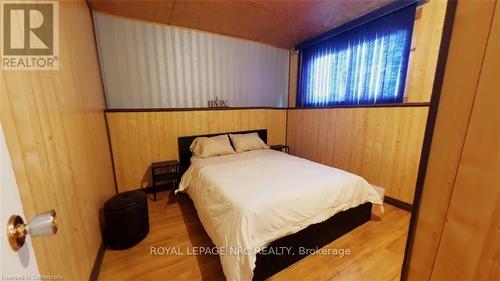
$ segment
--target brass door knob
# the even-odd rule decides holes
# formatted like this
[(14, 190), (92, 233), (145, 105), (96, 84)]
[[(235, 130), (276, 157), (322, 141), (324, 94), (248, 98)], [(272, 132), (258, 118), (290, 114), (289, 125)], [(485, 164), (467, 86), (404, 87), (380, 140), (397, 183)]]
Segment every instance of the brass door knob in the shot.
[(26, 235), (30, 234), (34, 237), (41, 236), (45, 236), (52, 235), (57, 233), (58, 227), (58, 222), (56, 218), (56, 214), (55, 210), (51, 210), (47, 212), (36, 216), (35, 216), (29, 224), (25, 224), (23, 218), (17, 215), (13, 215), (9, 218), (7, 228), (7, 234), (9, 243), (11, 247), (14, 251), (18, 251), (25, 243)]

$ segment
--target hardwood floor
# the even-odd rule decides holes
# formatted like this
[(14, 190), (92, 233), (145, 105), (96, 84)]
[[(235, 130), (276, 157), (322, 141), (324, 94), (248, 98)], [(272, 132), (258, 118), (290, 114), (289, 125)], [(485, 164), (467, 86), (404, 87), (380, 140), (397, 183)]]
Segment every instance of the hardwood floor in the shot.
[[(211, 242), (199, 220), (194, 207), (189, 198), (183, 194), (175, 196), (171, 193), (161, 192), (156, 203), (149, 199), (150, 232), (146, 238), (131, 249), (120, 251), (106, 250), (99, 278), (103, 280), (225, 280), (218, 256), (202, 255), (188, 255), (186, 248), (194, 246), (212, 246)], [(333, 279), (346, 280), (398, 280), (402, 263), (410, 213), (385, 204), (385, 213), (382, 217), (375, 206), (372, 220), (326, 246), (329, 249), (338, 248), (350, 249), (352, 254), (341, 257), (316, 255), (307, 257), (270, 278), (270, 280), (329, 280)], [(151, 255), (152, 249), (160, 253), (159, 247), (173, 247), (184, 255), (167, 254), (161, 255)]]

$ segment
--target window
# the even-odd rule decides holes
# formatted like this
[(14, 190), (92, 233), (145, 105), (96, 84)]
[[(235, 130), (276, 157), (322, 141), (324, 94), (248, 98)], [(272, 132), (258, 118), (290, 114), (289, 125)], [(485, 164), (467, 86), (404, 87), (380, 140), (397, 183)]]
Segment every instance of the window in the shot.
[(338, 32), (333, 35), (299, 49), (301, 61), (299, 72), (299, 81), (297, 106), (318, 106), (353, 105), (387, 103), (400, 103), (403, 99), (406, 76), (416, 5), (414, 4), (389, 14)]

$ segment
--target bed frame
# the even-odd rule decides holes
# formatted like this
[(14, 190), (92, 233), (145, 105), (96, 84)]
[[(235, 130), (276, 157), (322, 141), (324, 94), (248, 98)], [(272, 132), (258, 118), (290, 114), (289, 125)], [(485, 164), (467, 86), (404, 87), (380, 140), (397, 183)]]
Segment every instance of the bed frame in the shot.
[[(282, 253), (262, 255), (260, 252), (257, 256), (256, 267), (254, 270), (254, 275), (253, 280), (263, 280), (273, 275), (309, 255), (310, 251), (308, 253), (300, 254), (300, 248), (311, 250), (312, 249), (318, 249), (328, 244), (359, 226), (370, 220), (372, 203), (366, 203), (357, 207), (338, 213), (321, 223), (311, 225), (297, 233), (286, 236), (272, 242), (268, 247), (275, 249), (284, 249), (283, 246), (290, 250), (290, 254)], [(179, 137), (178, 140), (179, 158), (181, 175), (186, 171), (190, 164), (191, 152), (189, 147), (194, 139), (198, 137), (208, 137), (222, 134), (213, 134)], [(249, 133), (256, 132), (263, 141), (267, 143), (267, 131), (266, 129), (248, 131), (228, 132), (233, 134), (238, 133)]]

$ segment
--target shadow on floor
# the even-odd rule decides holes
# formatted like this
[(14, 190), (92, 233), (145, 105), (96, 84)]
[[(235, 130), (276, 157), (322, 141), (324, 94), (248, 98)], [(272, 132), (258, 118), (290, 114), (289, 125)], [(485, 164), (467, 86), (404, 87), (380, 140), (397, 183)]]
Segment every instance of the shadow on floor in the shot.
[[(174, 204), (178, 205), (182, 214), (184, 223), (187, 229), (189, 237), (192, 247), (215, 247), (199, 219), (195, 208), (192, 201), (187, 194), (179, 193), (176, 196), (173, 191), (168, 194), (167, 205)], [(196, 255), (197, 260), (202, 277), (204, 281), (213, 280), (225, 280), (220, 262), (219, 255), (214, 255), (205, 254), (203, 255)]]

